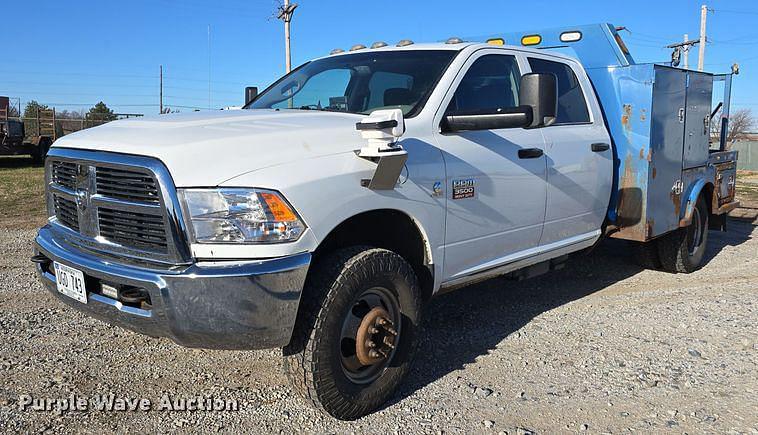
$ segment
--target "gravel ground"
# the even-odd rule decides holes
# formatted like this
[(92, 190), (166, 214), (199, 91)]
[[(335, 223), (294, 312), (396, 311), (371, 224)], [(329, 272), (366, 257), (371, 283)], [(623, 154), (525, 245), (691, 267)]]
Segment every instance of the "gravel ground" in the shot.
[[(758, 433), (758, 231), (752, 223), (731, 220), (729, 233), (711, 233), (707, 267), (691, 275), (676, 275), (639, 269), (627, 255), (624, 243), (607, 241), (591, 254), (573, 259), (564, 270), (523, 282), (496, 279), (436, 298), (428, 308), (427, 331), (422, 341), (417, 364), (401, 390), (384, 409), (355, 422), (340, 422), (315, 412), (294, 396), (284, 377), (278, 351), (235, 352), (184, 349), (166, 340), (151, 339), (90, 319), (59, 303), (38, 284), (28, 259), (33, 231), (4, 229), (0, 235), (0, 383), (0, 432), (155, 432), (220, 431), (224, 432), (415, 433), (465, 432), (492, 433), (618, 432)], [(154, 404), (151, 411), (21, 411), (19, 402), (27, 395), (35, 399), (91, 398), (105, 394), (126, 399), (148, 399)], [(176, 399), (208, 396), (237, 402), (238, 411), (164, 411), (156, 409), (163, 395)]]

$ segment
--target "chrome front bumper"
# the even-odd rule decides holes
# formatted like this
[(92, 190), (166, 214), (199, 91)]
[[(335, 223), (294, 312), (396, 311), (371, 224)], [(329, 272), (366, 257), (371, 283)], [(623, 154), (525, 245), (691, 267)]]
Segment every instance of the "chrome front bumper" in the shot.
[[(44, 260), (36, 265), (41, 280), (48, 290), (66, 304), (103, 321), (154, 337), (168, 337), (182, 346), (219, 349), (258, 349), (284, 346), (289, 342), (295, 322), (300, 298), (311, 257), (309, 253), (274, 259), (253, 261), (229, 261), (193, 264), (172, 269), (153, 269), (147, 265), (141, 266), (120, 264), (73, 247), (57, 239), (54, 232), (48, 225), (39, 230), (35, 242), (35, 256), (41, 254), (48, 259), (76, 268), (84, 273), (88, 294), (88, 304), (81, 303), (58, 292), (52, 268)], [(142, 289), (149, 295), (150, 304), (136, 307), (105, 296), (97, 291), (102, 283), (117, 287), (121, 286)]]

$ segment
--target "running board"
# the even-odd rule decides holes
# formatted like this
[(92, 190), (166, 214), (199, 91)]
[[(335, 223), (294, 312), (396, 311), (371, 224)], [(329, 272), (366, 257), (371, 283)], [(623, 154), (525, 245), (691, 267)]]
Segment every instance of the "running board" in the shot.
[[(552, 249), (545, 250), (543, 246), (537, 253), (530, 256), (518, 258), (496, 266), (455, 278), (441, 284), (440, 292), (445, 292), (503, 275), (509, 275), (519, 279), (526, 279), (552, 270), (556, 270), (562, 267), (569, 254), (591, 247), (600, 236), (600, 230), (584, 235), (575, 237), (569, 240), (552, 244)], [(519, 273), (523, 273), (525, 277), (518, 278)], [(532, 266), (536, 267), (533, 271), (528, 271)], [(542, 263), (547, 263), (547, 267)]]

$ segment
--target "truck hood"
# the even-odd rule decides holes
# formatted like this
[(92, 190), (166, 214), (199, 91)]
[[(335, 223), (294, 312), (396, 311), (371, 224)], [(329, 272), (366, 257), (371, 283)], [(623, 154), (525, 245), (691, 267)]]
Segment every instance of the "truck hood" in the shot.
[(177, 187), (214, 186), (244, 173), (297, 160), (353, 151), (361, 147), (363, 140), (354, 125), (361, 119), (362, 115), (316, 111), (286, 110), (233, 110), (213, 112), (198, 112), (121, 120), (68, 135), (55, 142), (55, 147), (105, 151), (155, 157), (167, 166)]

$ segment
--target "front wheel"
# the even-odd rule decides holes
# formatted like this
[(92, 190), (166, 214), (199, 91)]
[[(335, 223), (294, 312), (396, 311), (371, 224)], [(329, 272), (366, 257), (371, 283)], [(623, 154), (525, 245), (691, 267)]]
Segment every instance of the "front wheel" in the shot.
[(675, 231), (663, 237), (659, 242), (659, 248), (660, 260), (664, 270), (671, 272), (691, 273), (700, 268), (704, 258), (708, 238), (709, 212), (704, 198), (700, 196), (693, 211), (692, 220), (689, 226)]
[(417, 279), (410, 265), (399, 254), (383, 249), (364, 247), (354, 247), (337, 251), (313, 265), (304, 293), (291, 342), (283, 351), (285, 369), (294, 388), (317, 408), (339, 419), (353, 420), (374, 411), (389, 399), (408, 371), (415, 351), (422, 305)]

